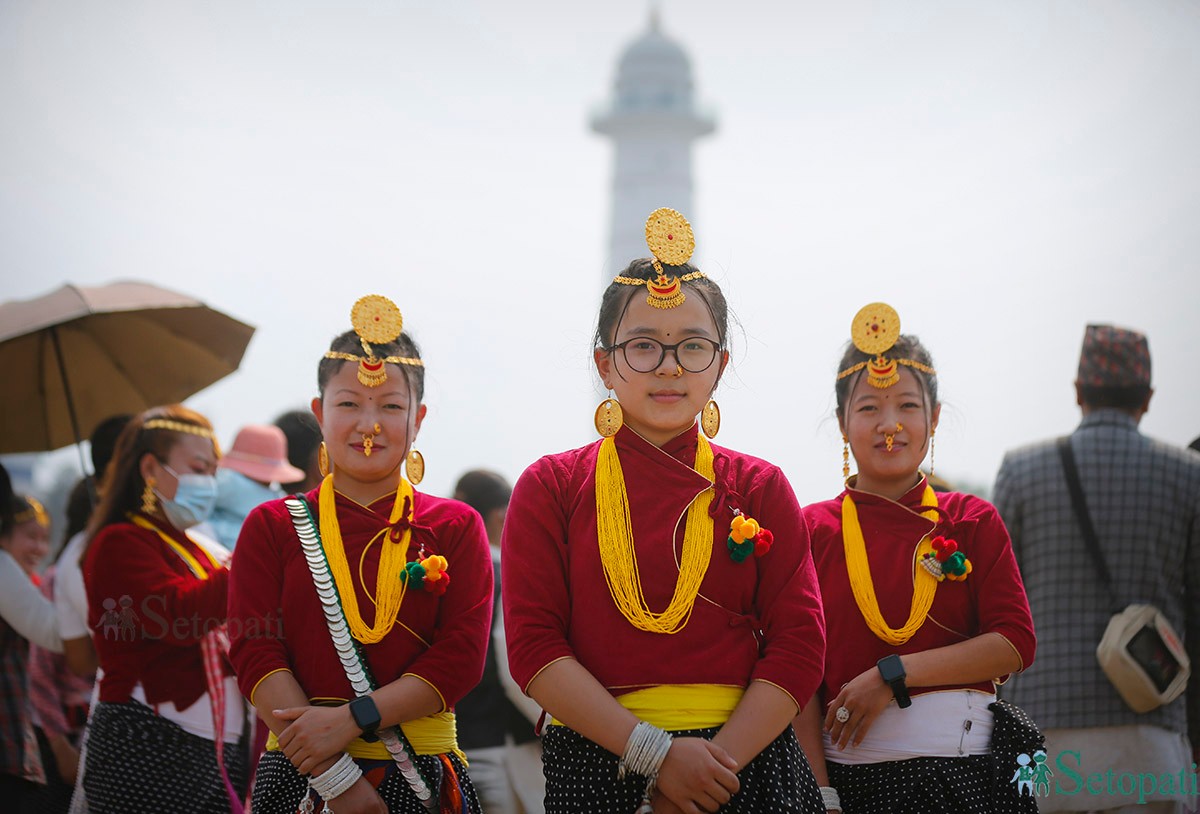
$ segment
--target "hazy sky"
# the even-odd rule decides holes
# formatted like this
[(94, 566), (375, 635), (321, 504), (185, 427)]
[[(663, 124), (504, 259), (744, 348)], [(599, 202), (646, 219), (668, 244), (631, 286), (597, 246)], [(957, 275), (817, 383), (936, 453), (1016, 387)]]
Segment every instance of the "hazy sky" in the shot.
[[(429, 416), (418, 442), (428, 461), (427, 490), (444, 495), (465, 467), (489, 465), (514, 478), (537, 456), (588, 443), (597, 391), (589, 353), (607, 236), (611, 147), (587, 129), (589, 111), (608, 97), (620, 51), (647, 26), (647, 2), (252, 2), (5, 2), (0, 3), (0, 299), (33, 297), (63, 284), (139, 278), (187, 292), (258, 327), (240, 371), (189, 402), (212, 418), (226, 444), (240, 426), (307, 403), (314, 393), (316, 362), (360, 295), (381, 292), (397, 301), (427, 360)], [(1071, 385), (1085, 323), (1103, 320), (1148, 331), (1157, 393), (1143, 427), (1149, 434), (1183, 445), (1200, 433), (1197, 316), (1200, 239), (1200, 4), (1191, 1), (999, 0), (992, 2), (663, 2), (661, 27), (691, 54), (699, 100), (717, 113), (720, 128), (695, 151), (697, 263), (724, 286), (743, 328), (734, 337), (734, 368), (721, 387), (722, 443), (781, 464), (804, 503), (832, 496), (840, 489), (840, 438), (831, 416), (833, 379), (852, 315), (867, 301), (889, 301), (935, 354), (945, 406), (937, 448), (938, 471), (950, 478), (990, 485), (1005, 448), (1069, 431), (1079, 420)]]

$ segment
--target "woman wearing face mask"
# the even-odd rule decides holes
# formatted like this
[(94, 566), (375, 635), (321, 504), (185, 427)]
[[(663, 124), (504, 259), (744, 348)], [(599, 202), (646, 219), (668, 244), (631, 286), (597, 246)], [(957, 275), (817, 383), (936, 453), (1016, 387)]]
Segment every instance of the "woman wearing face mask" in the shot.
[(91, 812), (164, 811), (240, 812), (246, 777), (246, 756), (239, 746), (245, 726), (245, 707), (226, 657), (225, 630), (228, 571), (219, 552), (190, 538), (186, 531), (208, 517), (216, 497), (215, 471), (219, 454), (210, 422), (181, 404), (151, 409), (136, 417), (121, 433), (102, 488), (103, 498), (89, 525), (90, 543), (83, 560), (83, 574), (89, 600), (89, 618), (103, 675), (88, 734), (83, 783)]
[(444, 812), (479, 814), (479, 805), (457, 742), (453, 706), (481, 679), (492, 612), (492, 566), (481, 516), (463, 503), (416, 492), (425, 464), (413, 445), (425, 417), (424, 364), (394, 302), (374, 294), (357, 301), (350, 314), (354, 330), (337, 335), (317, 367), (318, 394), (310, 406), (322, 429), (322, 483), (308, 494), (262, 504), (248, 515), (238, 539), (230, 589), (231, 653), (241, 687), (271, 731), (266, 753), (257, 765), (252, 803), (255, 814), (334, 811), (338, 814)]
[(692, 229), (679, 213), (662, 208), (651, 215), (645, 232), (654, 260), (636, 260), (608, 287), (601, 302), (594, 359), (603, 383), (615, 393), (596, 410), (596, 428), (604, 440), (538, 460), (524, 472), (512, 494), (503, 534), (503, 603), (510, 669), (521, 687), (555, 719), (543, 738), (547, 814), (601, 811), (625, 814), (637, 812), (810, 812), (823, 810), (818, 788), (788, 723), (819, 685), (825, 635), (806, 527), (792, 489), (777, 466), (709, 442), (719, 428), (719, 413), (711, 397), (728, 360), (726, 301), (719, 287), (690, 265)]

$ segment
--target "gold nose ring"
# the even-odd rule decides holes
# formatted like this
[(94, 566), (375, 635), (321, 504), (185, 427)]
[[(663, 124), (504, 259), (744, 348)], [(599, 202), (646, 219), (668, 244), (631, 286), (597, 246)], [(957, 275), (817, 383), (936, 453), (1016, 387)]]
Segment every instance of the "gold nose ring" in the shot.
[[(896, 431), (899, 432), (903, 431), (904, 427), (903, 427), (902, 423), (898, 422), (896, 424)], [(380, 431), (377, 428), (376, 432)], [(378, 425), (375, 426), (378, 427)]]

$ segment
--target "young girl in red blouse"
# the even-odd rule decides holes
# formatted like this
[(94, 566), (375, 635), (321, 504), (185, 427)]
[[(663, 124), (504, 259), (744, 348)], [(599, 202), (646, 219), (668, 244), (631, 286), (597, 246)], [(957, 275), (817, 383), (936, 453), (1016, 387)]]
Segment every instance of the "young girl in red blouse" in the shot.
[(324, 481), (306, 495), (265, 503), (247, 517), (236, 545), (230, 594), (231, 653), (241, 688), (273, 733), (258, 765), (253, 796), (254, 814), (309, 812), (479, 812), (479, 807), (456, 738), (453, 706), (481, 679), (492, 610), (492, 570), (488, 543), (480, 516), (466, 505), (415, 491), (425, 465), (412, 447), (427, 410), (422, 403), (424, 367), (414, 342), (402, 329), (401, 313), (389, 299), (374, 295), (359, 299), (351, 313), (354, 330), (338, 335), (317, 368), (319, 394), (311, 404), (323, 434)]
[[(690, 265), (692, 230), (680, 214), (663, 208), (650, 215), (646, 234), (654, 260), (636, 260), (605, 290), (596, 338), (595, 363), (604, 383), (614, 394), (597, 409), (596, 426), (603, 439), (573, 451), (543, 457), (526, 470), (513, 491), (503, 534), (503, 600), (509, 660), (514, 679), (554, 718), (543, 735), (547, 814), (570, 812), (635, 812), (820, 812), (818, 789), (788, 723), (818, 685), (824, 649), (823, 626), (805, 524), (790, 486), (778, 468), (765, 461), (709, 443), (719, 425), (719, 411), (710, 398), (728, 361), (726, 302), (718, 286)], [(704, 435), (697, 430), (698, 413), (703, 413)]]
[[(900, 335), (899, 315), (884, 303), (863, 307), (852, 322), (852, 343), (843, 356), (836, 382), (837, 417), (846, 443), (846, 489), (836, 498), (806, 508), (830, 641), (838, 644), (826, 650), (824, 678), (818, 695), (797, 720), (796, 727), (820, 780), (826, 771), (846, 814), (873, 812), (948, 813), (1036, 810), (1031, 796), (1018, 800), (1015, 785), (997, 787), (994, 777), (1019, 766), (997, 766), (992, 750), (994, 682), (1029, 665), (1034, 657), (1035, 641), (1029, 608), (1007, 533), (994, 507), (976, 496), (935, 492), (919, 467), (931, 448), (940, 413), (937, 378), (929, 353), (915, 337)], [(857, 476), (849, 477), (849, 453), (859, 466)]]

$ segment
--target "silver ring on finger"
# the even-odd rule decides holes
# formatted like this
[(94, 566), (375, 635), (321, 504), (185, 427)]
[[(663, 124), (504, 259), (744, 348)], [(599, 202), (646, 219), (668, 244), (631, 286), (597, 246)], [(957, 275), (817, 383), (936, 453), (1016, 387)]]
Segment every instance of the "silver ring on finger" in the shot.
[(844, 706), (840, 706), (835, 713), (835, 719), (839, 722), (844, 724), (849, 721), (851, 714), (850, 710)]

